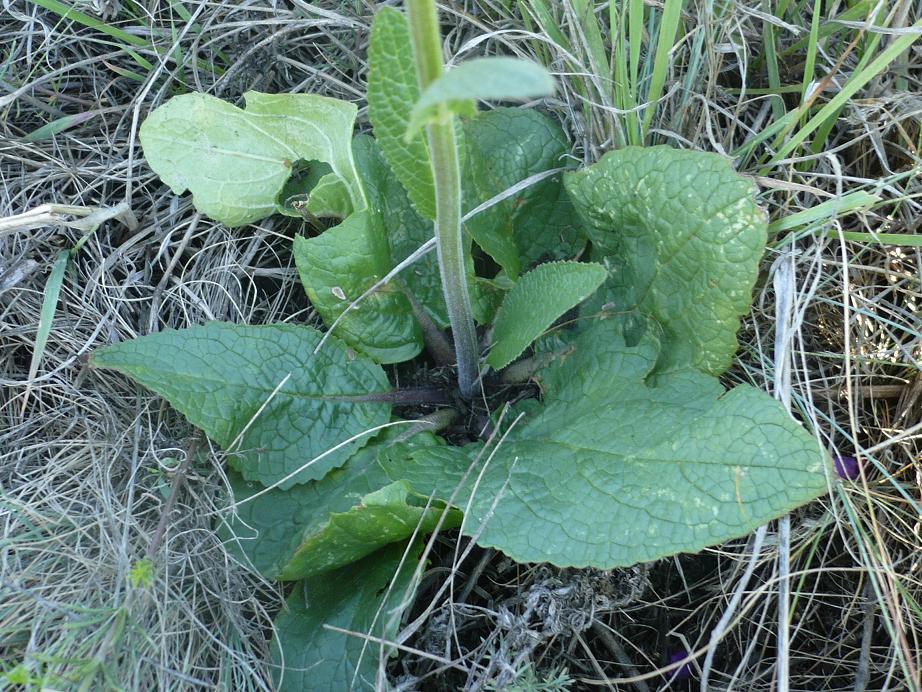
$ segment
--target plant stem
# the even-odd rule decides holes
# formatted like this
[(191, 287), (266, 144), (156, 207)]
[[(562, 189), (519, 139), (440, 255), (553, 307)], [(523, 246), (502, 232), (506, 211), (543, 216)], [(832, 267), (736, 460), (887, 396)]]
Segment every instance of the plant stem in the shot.
[(461, 226), (460, 170), (452, 116), (448, 116), (447, 122), (435, 123), (428, 127), (431, 156), (435, 178), (437, 216), (435, 226), (440, 272), (449, 320), (451, 324), (458, 370), (458, 382), (461, 395), (468, 400), (473, 397), (478, 373), (477, 363), (479, 350), (467, 283), (465, 261), (465, 244)]
[[(427, 126), (427, 132), (435, 190), (436, 215), (435, 232), (439, 265), (448, 315), (451, 324), (458, 370), (458, 384), (461, 396), (468, 400), (473, 397), (478, 373), (477, 358), (479, 351), (467, 284), (465, 262), (465, 243), (461, 226), (461, 175), (453, 115), (444, 105), (440, 110), (437, 119)], [(443, 73), (440, 29), (434, 0), (406, 0), (414, 53), (420, 85), (423, 90)]]
[(412, 437), (422, 431), (428, 431), (433, 433), (437, 433), (444, 429), (454, 421), (458, 416), (458, 411), (452, 408), (444, 408), (424, 416), (397, 436), (394, 442), (402, 442)]

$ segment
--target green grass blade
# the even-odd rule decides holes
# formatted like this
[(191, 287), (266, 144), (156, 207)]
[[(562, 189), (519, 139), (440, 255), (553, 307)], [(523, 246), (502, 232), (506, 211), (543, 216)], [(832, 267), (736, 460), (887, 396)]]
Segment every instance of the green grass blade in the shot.
[[(612, 62), (614, 73), (614, 100), (617, 107), (625, 112), (625, 129), (628, 145), (642, 145), (639, 115), (636, 110), (638, 87), (637, 69), (639, 71), (639, 43), (637, 47), (636, 64), (634, 60), (634, 46), (629, 44), (625, 36), (625, 19), (626, 9), (619, 16), (616, 6), (613, 2), (610, 6), (610, 33), (613, 47)], [(630, 16), (627, 21), (633, 21)], [(627, 62), (629, 55), (631, 62)]]
[(802, 80), (801, 94), (802, 100), (806, 100), (809, 90), (814, 78), (815, 70), (815, 66), (818, 44), (818, 39), (821, 11), (821, 0), (814, 0), (810, 31), (810, 40), (807, 45), (807, 49)]
[[(815, 154), (821, 152), (825, 147), (828, 138), (837, 121), (842, 108), (840, 108), (828, 116), (817, 129), (810, 146), (810, 151)], [(867, 66), (881, 41), (882, 34), (875, 32), (864, 35), (864, 40), (861, 49), (862, 54), (854, 70), (854, 74), (860, 74)], [(884, 26), (881, 17), (883, 6), (878, 6), (869, 19), (875, 26)]]
[(571, 0), (571, 5), (578, 23), (580, 32), (585, 41), (585, 46), (592, 70), (599, 78), (603, 86), (608, 88), (607, 97), (612, 100), (613, 90), (611, 81), (612, 73), (598, 22), (595, 16), (594, 11), (596, 4), (595, 0)]
[(659, 32), (650, 85), (646, 100), (647, 105), (643, 120), (643, 133), (645, 137), (658, 107), (658, 102), (662, 94), (669, 65), (669, 54), (672, 49), (679, 24), (684, 0), (665, 0), (663, 13), (661, 18)]
[[(537, 35), (541, 33), (533, 16), (529, 10), (528, 4), (523, 0), (516, 0), (516, 4), (524, 26), (527, 31)], [(545, 65), (550, 65), (552, 60), (551, 54), (547, 45), (542, 40), (533, 40), (529, 42), (531, 47), (538, 62)]]
[(104, 112), (103, 109), (97, 109), (65, 116), (54, 120), (34, 130), (23, 137), (23, 141), (33, 142), (48, 139), (75, 126), (79, 125)]
[(828, 237), (841, 237), (848, 241), (872, 244), (891, 245), (905, 247), (918, 247), (922, 248), (922, 235), (897, 234), (891, 233), (841, 232), (834, 229), (830, 229), (825, 232)]
[(559, 22), (554, 16), (545, 0), (527, 0), (527, 5), (543, 33), (550, 37), (552, 41), (565, 51), (571, 52), (571, 44), (559, 27)]
[[(864, 20), (877, 4), (876, 0), (858, 0), (856, 3), (819, 27), (816, 39), (821, 40), (843, 31), (847, 31), (849, 27), (839, 22)], [(797, 54), (801, 51), (809, 49), (811, 44), (816, 46), (815, 38), (811, 34), (792, 44), (779, 53), (779, 57), (783, 59)], [(760, 61), (756, 61), (753, 68), (758, 69), (761, 65)]]
[[(767, 76), (770, 89), (775, 90), (780, 89), (781, 84), (774, 27), (769, 21), (763, 19), (763, 39)], [(779, 119), (785, 115), (784, 101), (778, 96), (771, 99), (771, 106), (774, 119)], [(763, 0), (763, 10), (766, 14), (770, 14), (771, 8), (768, 0)]]
[(632, 94), (636, 103), (639, 94), (639, 74), (641, 47), (643, 36), (644, 6), (643, 0), (631, 0), (628, 7), (629, 19), (630, 71)]
[(791, 111), (782, 118), (777, 120), (757, 135), (748, 140), (741, 146), (732, 152), (732, 157), (741, 159), (742, 163), (741, 167), (745, 167), (745, 162), (759, 144), (775, 136), (780, 132), (785, 131), (793, 127), (800, 115), (801, 109)]
[[(58, 15), (62, 19), (71, 20), (87, 28), (98, 31), (109, 36), (116, 41), (115, 45), (123, 50), (141, 67), (149, 72), (153, 70), (153, 64), (130, 47), (150, 49), (159, 56), (167, 55), (165, 50), (153, 44), (152, 40), (140, 37), (113, 26), (101, 20), (86, 14), (58, 0), (30, 0), (34, 4)], [(198, 67), (219, 76), (224, 73), (224, 69), (220, 67), (209, 63), (202, 59), (195, 59)], [(143, 83), (147, 76), (114, 66), (110, 66), (112, 70), (126, 77)], [(198, 27), (194, 23), (189, 31), (195, 31)], [(221, 56), (220, 50), (217, 55)]]
[(150, 47), (149, 41), (112, 26), (105, 22), (79, 11), (68, 5), (57, 0), (30, 0), (35, 4), (57, 14), (63, 19), (70, 19), (89, 28), (96, 30), (126, 44), (138, 47)]
[(769, 224), (769, 234), (773, 235), (828, 219), (839, 218), (850, 213), (867, 210), (877, 203), (881, 201), (880, 197), (864, 191), (858, 191), (823, 203), (808, 209), (788, 215)]
[[(856, 93), (875, 77), (884, 72), (888, 66), (919, 38), (917, 33), (911, 32), (897, 36), (865, 69), (855, 73), (837, 94), (789, 140), (779, 150), (769, 161), (773, 163), (786, 157), (794, 151), (833, 114), (843, 107)], [(912, 29), (922, 29), (922, 19), (912, 25)]]
[(70, 250), (63, 250), (58, 253), (46, 286), (28, 374), (26, 391), (23, 396), (22, 411), (24, 414), (30, 395), (33, 381), (36, 375), (46, 347), (70, 254)]

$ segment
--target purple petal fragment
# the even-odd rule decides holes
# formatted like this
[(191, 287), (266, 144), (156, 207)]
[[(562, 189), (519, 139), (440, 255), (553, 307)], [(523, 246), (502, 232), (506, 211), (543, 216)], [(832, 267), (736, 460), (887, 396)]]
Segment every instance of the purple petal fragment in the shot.
[(856, 480), (860, 475), (858, 459), (855, 456), (833, 456), (834, 468), (839, 477), (846, 480)]
[[(691, 675), (691, 663), (687, 662), (671, 673), (670, 680), (674, 681), (687, 680)], [(679, 648), (671, 651), (668, 658), (668, 664), (674, 664), (688, 657), (688, 651), (683, 648)]]

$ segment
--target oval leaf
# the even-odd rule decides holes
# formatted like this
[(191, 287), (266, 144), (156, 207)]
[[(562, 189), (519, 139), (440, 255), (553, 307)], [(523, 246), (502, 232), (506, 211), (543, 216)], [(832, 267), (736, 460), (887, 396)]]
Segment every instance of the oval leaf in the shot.
[(492, 350), (487, 358), (487, 363), (496, 370), (501, 369), (514, 360), (557, 319), (591, 295), (606, 279), (608, 271), (600, 264), (570, 262), (544, 263), (520, 278), (506, 296), (496, 316)]
[(452, 112), (472, 114), (474, 100), (521, 100), (554, 94), (555, 87), (554, 78), (544, 68), (534, 62), (508, 57), (487, 57), (470, 60), (447, 71), (425, 89), (411, 111), (407, 134), (412, 136), (421, 127), (436, 116), (440, 106), (446, 106)]
[(192, 93), (172, 98), (149, 115), (140, 128), (139, 136), (148, 164), (177, 195), (190, 189), (196, 209), (227, 226), (239, 226), (265, 218), (276, 211), (276, 199), (298, 161), (319, 161), (327, 163), (348, 188), (355, 208), (363, 208), (365, 203), (352, 162), (351, 141), (357, 106), (340, 100), (305, 94), (264, 94), (247, 91), (245, 111), (208, 94)]
[(212, 323), (183, 330), (167, 330), (97, 350), (91, 357), (92, 366), (120, 371), (161, 396), (232, 455), (228, 461), (247, 478), (267, 485), (279, 482), (315, 458), (356, 435), (358, 439), (323, 457), (281, 484), (283, 488), (323, 477), (330, 469), (340, 466), (369, 439), (360, 433), (389, 421), (390, 405), (373, 399), (391, 388), (381, 367), (363, 357), (353, 354), (339, 341), (331, 337), (318, 353), (312, 353), (323, 335), (313, 327), (283, 324), (260, 326)]
[[(369, 634), (383, 641), (392, 641), (398, 631), (403, 609), (412, 603), (417, 583), (414, 576), (422, 545), (414, 546), (408, 551), (402, 543), (382, 549), (353, 565), (308, 579), (295, 587), (284, 609), (275, 620), (275, 635), (271, 644), (275, 689), (281, 692), (342, 692), (346, 690), (378, 689), (376, 682), (381, 646), (354, 635), (327, 629), (332, 626), (354, 633)], [(385, 649), (385, 657), (394, 652), (390, 649)]]
[(372, 26), (369, 47), (369, 66), (367, 94), (369, 118), (372, 122), (375, 137), (400, 182), (404, 186), (417, 212), (429, 219), (435, 219), (435, 193), (427, 140), (421, 137), (406, 141), (404, 137), (408, 127), (412, 105), (419, 99), (420, 89), (413, 54), (409, 24), (405, 15), (396, 9), (384, 7), (376, 14)]
[(717, 155), (658, 146), (649, 148), (629, 147), (606, 154), (599, 162), (581, 171), (565, 174), (565, 186), (586, 226), (594, 247), (593, 259), (606, 259), (613, 265), (610, 280), (589, 305), (595, 310), (604, 306), (616, 312), (635, 310), (655, 318), (664, 331), (662, 357), (658, 371), (690, 365), (717, 376), (728, 368), (737, 349), (736, 334), (740, 325), (739, 317), (749, 311), (752, 291), (767, 237), (766, 216), (755, 203), (755, 183), (736, 174), (728, 160)]
[[(532, 176), (563, 167), (570, 146), (560, 126), (548, 117), (534, 110), (517, 108), (496, 108), (463, 122), (467, 154), (464, 172), (464, 207), (469, 211)], [(563, 188), (562, 173), (542, 180), (481, 211), (465, 222), (465, 228), (481, 248), (494, 259), (511, 279), (518, 276), (522, 260), (527, 265), (542, 259), (561, 259), (574, 257), (586, 241), (571, 203)]]
[(337, 226), (311, 238), (296, 235), (293, 247), (293, 253), (302, 283), (312, 303), (327, 324), (332, 325), (337, 318), (343, 315), (335, 331), (337, 336), (381, 363), (403, 362), (414, 357), (422, 350), (421, 330), (407, 299), (396, 282), (384, 285), (368, 296), (353, 309), (346, 312), (350, 305), (392, 268), (381, 216), (374, 210), (368, 209), (352, 215)]
[(471, 487), (477, 485), (462, 531), (522, 562), (550, 562), (560, 566), (610, 568), (654, 560), (681, 552), (692, 552), (742, 535), (826, 492), (829, 460), (815, 438), (794, 421), (775, 399), (752, 387), (742, 385), (725, 393), (717, 380), (690, 368), (658, 376), (655, 388), (645, 381), (657, 360), (657, 341), (649, 329), (636, 347), (627, 347), (619, 320), (610, 317), (586, 329), (554, 363), (539, 373), (546, 395), (543, 407), (531, 405), (525, 417), (490, 457), (486, 470), (475, 468), (462, 480), (482, 448), (441, 446), (387, 453), (382, 461), (391, 478), (406, 479), (420, 492), (446, 497), (463, 482), (456, 504), (465, 508)]

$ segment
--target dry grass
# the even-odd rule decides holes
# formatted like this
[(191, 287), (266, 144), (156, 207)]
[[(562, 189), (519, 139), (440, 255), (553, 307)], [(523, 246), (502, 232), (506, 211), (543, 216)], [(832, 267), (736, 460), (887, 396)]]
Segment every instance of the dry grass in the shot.
[[(259, 3), (195, 5), (190, 18), (171, 10), (124, 6), (107, 22), (143, 43), (127, 52), (124, 37), (107, 35), (32, 4), (12, 1), (0, 21), (0, 218), (50, 203), (104, 207), (127, 201), (140, 223), (133, 231), (111, 220), (95, 231), (69, 263), (43, 358), (26, 401), (27, 380), (46, 281), (57, 252), (78, 242), (81, 232), (58, 225), (0, 234), (0, 668), (56, 689), (268, 688), (267, 642), (282, 593), (229, 559), (210, 529), (225, 490), (219, 455), (197, 457), (180, 473), (193, 430), (159, 401), (116, 376), (85, 371), (85, 355), (96, 346), (162, 328), (219, 320), (260, 322), (312, 318), (291, 268), (288, 225), (273, 220), (232, 232), (195, 214), (187, 198), (175, 198), (143, 164), (135, 134), (146, 111), (179, 90), (204, 89), (233, 100), (247, 89), (308, 91), (360, 100), (370, 7), (359, 3), (295, 3), (285, 8)], [(745, 380), (776, 394), (836, 453), (859, 457), (862, 472), (856, 482), (834, 483), (829, 496), (751, 538), (614, 575), (523, 566), (476, 548), (458, 565), (452, 541), (438, 549), (421, 591), (418, 610), (451, 572), (457, 582), (452, 600), (442, 599), (407, 643), (455, 662), (446, 669), (423, 656), (403, 655), (390, 671), (410, 688), (534, 688), (555, 675), (585, 689), (697, 689), (710, 650), (710, 689), (777, 690), (779, 671), (789, 670), (789, 690), (890, 690), (922, 688), (922, 566), (922, 260), (919, 247), (845, 241), (845, 232), (914, 234), (921, 224), (919, 171), (922, 55), (917, 44), (845, 105), (821, 150), (774, 157), (773, 137), (751, 147), (740, 163), (762, 185), (762, 202), (774, 221), (863, 189), (883, 200), (869, 211), (830, 214), (774, 239), (729, 384)], [(748, 147), (774, 120), (772, 97), (746, 91), (768, 86), (761, 62), (765, 18), (747, 2), (725, 8), (719, 21), (703, 2), (685, 8), (691, 32), (677, 39), (652, 140), (728, 153)], [(617, 142), (623, 117), (607, 100), (608, 86), (594, 74), (584, 32), (562, 3), (560, 26), (572, 44), (569, 56), (533, 32), (509, 2), (449, 2), (448, 50), (459, 57), (486, 50), (539, 56), (568, 77), (551, 109), (564, 122), (581, 157), (590, 161)], [(832, 74), (835, 87), (861, 65), (860, 25), (826, 40), (817, 55), (817, 74)], [(883, 46), (918, 18), (909, 3), (894, 3)], [(691, 681), (669, 678), (670, 655), (695, 652)], [(82, 113), (55, 137), (24, 140), (46, 123)], [(803, 51), (782, 62), (782, 83), (801, 80)], [(780, 49), (804, 37), (803, 28), (773, 25)], [(175, 484), (181, 485), (161, 541), (155, 536)], [(783, 624), (779, 658), (779, 592), (789, 592), (790, 616)]]
[[(199, 7), (198, 24), (175, 44), (191, 62), (179, 69), (171, 61), (156, 66), (141, 83), (117, 73), (140, 68), (124, 51), (102, 41), (100, 34), (21, 2), (0, 20), (4, 56), (3, 137), (0, 218), (50, 203), (104, 207), (126, 201), (141, 223), (133, 231), (112, 220), (97, 230), (70, 262), (39, 371), (26, 402), (26, 382), (49, 270), (58, 251), (75, 245), (82, 233), (59, 225), (0, 233), (0, 274), (17, 278), (0, 293), (0, 520), (3, 524), (0, 581), (0, 669), (8, 671), (21, 663), (31, 678), (53, 688), (190, 688), (268, 689), (267, 639), (282, 593), (229, 559), (211, 529), (224, 487), (218, 456), (192, 461), (160, 545), (148, 555), (193, 430), (160, 402), (119, 377), (85, 370), (86, 355), (96, 346), (158, 329), (218, 320), (261, 322), (293, 318), (307, 306), (292, 266), (286, 230), (272, 222), (233, 232), (195, 214), (188, 200), (175, 199), (142, 163), (136, 140), (137, 117), (176, 89), (213, 88), (222, 93), (298, 86), (346, 97), (355, 95), (331, 78), (297, 67), (320, 62), (325, 50), (341, 54), (354, 37), (348, 22), (253, 6)], [(165, 13), (117, 24), (164, 50), (171, 47), (171, 30), (183, 31), (182, 18)], [(90, 113), (89, 119), (51, 138), (28, 143), (21, 138), (51, 120), (73, 113)], [(139, 56), (157, 64), (154, 51), (138, 49)], [(340, 65), (351, 83), (354, 65)]]

